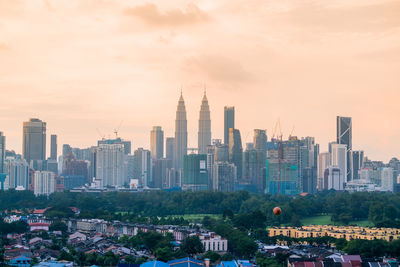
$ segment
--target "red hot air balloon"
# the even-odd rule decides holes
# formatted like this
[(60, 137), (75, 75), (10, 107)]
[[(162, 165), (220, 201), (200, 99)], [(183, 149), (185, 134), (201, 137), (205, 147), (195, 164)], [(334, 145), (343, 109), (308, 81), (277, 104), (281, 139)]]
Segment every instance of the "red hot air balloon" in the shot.
[(276, 207), (273, 209), (273, 213), (276, 215), (280, 215), (281, 213), (282, 212), (280, 207)]

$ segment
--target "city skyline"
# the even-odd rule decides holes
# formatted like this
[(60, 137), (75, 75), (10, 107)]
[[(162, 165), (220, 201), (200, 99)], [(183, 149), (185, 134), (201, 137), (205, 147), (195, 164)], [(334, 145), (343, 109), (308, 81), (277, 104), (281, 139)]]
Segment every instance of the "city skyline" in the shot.
[[(198, 127), (194, 129), (188, 129), (188, 144), (187, 148), (191, 150), (198, 148), (198, 140), (190, 140), (190, 138), (198, 139)], [(78, 146), (68, 143), (73, 147), (86, 148), (94, 145), (98, 142), (103, 138), (108, 139), (115, 139), (115, 128), (113, 133), (108, 135), (99, 136), (99, 132), (97, 127), (97, 137), (93, 134), (93, 144), (91, 143), (88, 145)], [(256, 128), (246, 133), (246, 137), (242, 134), (241, 138), (243, 145), (243, 152), (246, 147), (246, 143), (250, 143), (254, 142), (254, 131), (260, 130)], [(138, 145), (135, 143), (135, 139), (130, 139), (123, 136), (122, 138), (126, 139), (128, 141), (132, 141), (132, 151), (139, 148), (150, 149), (151, 147), (151, 142), (147, 141), (142, 143), (144, 145)], [(50, 133), (47, 129), (47, 135), (46, 142), (50, 145), (46, 145), (46, 155), (50, 156), (51, 150), (50, 144), (52, 135), (57, 135), (57, 140), (60, 135), (59, 133)], [(336, 141), (334, 137), (332, 140), (325, 144), (321, 143), (321, 153), (329, 151), (330, 143), (335, 143)], [(222, 125), (217, 126), (222, 129), (222, 136), (212, 136), (212, 140), (219, 140), (223, 141), (224, 137), (224, 123), (222, 120)], [(370, 155), (366, 153), (365, 154), (369, 159), (376, 160), (388, 161), (392, 158), (397, 156), (397, 154), (389, 155), (387, 160), (385, 159), (375, 158)], [(311, 134), (309, 135), (297, 135), (295, 131), (294, 125), (290, 131), (293, 131), (292, 135), (300, 138), (308, 136), (312, 136), (316, 138), (318, 143), (318, 137)], [(275, 129), (275, 124), (273, 129), (266, 129), (267, 139), (269, 141), (271, 140), (272, 134)], [(9, 146), (8, 136), (7, 135), (6, 150), (12, 150), (18, 153), (22, 154), (19, 150)], [(174, 137), (174, 134), (170, 134), (170, 136), (164, 134), (163, 138), (165, 143), (167, 138)], [(38, 119), (44, 122), (48, 125), (46, 121), (39, 118), (29, 118), (25, 120)], [(352, 150), (361, 150), (366, 151), (366, 149), (362, 147), (357, 148)], [(289, 133), (283, 135), (283, 139), (290, 137)], [(61, 143), (57, 142), (59, 148), (66, 143)], [(161, 127), (159, 126), (152, 126), (149, 130), (150, 132), (155, 127)], [(337, 128), (337, 118), (342, 116), (336, 116), (336, 122), (335, 127)], [(194, 123), (189, 123), (190, 119), (187, 119), (187, 125)], [(152, 135), (147, 132), (147, 138)], [(166, 149), (166, 144), (164, 144), (162, 149)], [(222, 112), (222, 117), (224, 117), (224, 109)], [(190, 113), (187, 108), (185, 113)], [(181, 96), (185, 97), (183, 93), (181, 91)], [(122, 137), (120, 135), (118, 131), (118, 137)], [(197, 131), (196, 134), (192, 131)], [(164, 126), (160, 126), (163, 128), (164, 132)], [(61, 140), (63, 140), (62, 135), (61, 136)], [(213, 109), (210, 107), (210, 111)], [(211, 115), (211, 121), (213, 118)], [(198, 123), (198, 117), (196, 122)], [(280, 118), (277, 119), (280, 121)], [(199, 107), (199, 111), (201, 110)], [(204, 91), (203, 96), (204, 98)], [(351, 117), (348, 118), (352, 119)]]
[(353, 117), (353, 150), (363, 150), (370, 159), (387, 161), (393, 157), (399, 157), (400, 145), (400, 125), (398, 121), (400, 92), (397, 87), (399, 82), (399, 47), (394, 45), (399, 42), (400, 23), (396, 11), (400, 10), (399, 1), (327, 1), (300, 3), (292, 1), (275, 2), (251, 1), (245, 4), (233, 1), (202, 1), (190, 4), (182, 1), (155, 2), (141, 1), (130, 3), (119, 1), (49, 1), (39, 2), (5, 1), (0, 2), (0, 30), (2, 34), (0, 40), (0, 88), (6, 100), (0, 108), (0, 129), (6, 137), (6, 147), (22, 154), (21, 123), (35, 117), (47, 122), (47, 134), (58, 134), (58, 144), (70, 144), (74, 147), (90, 147), (99, 139), (96, 128), (107, 136), (114, 137), (113, 130), (120, 121), (124, 121), (119, 133), (121, 137), (132, 141), (134, 148), (141, 147), (149, 148), (149, 132), (154, 125), (161, 125), (167, 138), (174, 136), (174, 118), (179, 91), (183, 86), (188, 122), (188, 147), (197, 147), (198, 118), (199, 106), (205, 82), (211, 114), (213, 138), (223, 139), (223, 106), (235, 106), (235, 127), (241, 131), (243, 144), (251, 142), (253, 129), (267, 129), (268, 139), (275, 123), (279, 117), (286, 137), (295, 125), (294, 136), (314, 136), (321, 145), (321, 152), (327, 151), (327, 143), (335, 140), (335, 116)]

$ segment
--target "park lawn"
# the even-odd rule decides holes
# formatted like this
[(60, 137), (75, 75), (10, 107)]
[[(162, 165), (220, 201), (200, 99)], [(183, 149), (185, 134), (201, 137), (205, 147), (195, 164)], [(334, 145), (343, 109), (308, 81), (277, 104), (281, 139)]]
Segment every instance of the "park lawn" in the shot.
[(370, 227), (374, 226), (373, 223), (367, 220), (362, 220), (364, 221), (352, 221), (348, 224), (351, 225), (355, 225), (363, 227)]
[[(311, 225), (341, 225), (337, 223), (333, 223), (331, 220), (331, 215), (319, 215), (317, 216), (309, 217), (307, 218), (303, 218), (301, 221), (302, 225), (306, 225), (304, 226)], [(372, 225), (374, 224), (367, 220), (362, 220), (364, 221), (352, 221), (348, 224), (351, 225), (355, 225), (365, 227), (370, 226), (374, 226)]]
[(333, 224), (333, 222), (331, 220), (331, 215), (320, 215), (318, 216), (314, 216), (301, 219), (301, 223), (306, 226), (309, 225), (326, 225)]
[[(186, 220), (190, 221), (194, 221), (199, 222), (206, 216), (208, 216), (215, 219), (218, 219), (222, 216), (219, 214), (187, 214), (183, 215), (169, 215), (172, 217), (178, 217), (176, 218), (182, 217)], [(167, 217), (169, 217), (168, 215)]]

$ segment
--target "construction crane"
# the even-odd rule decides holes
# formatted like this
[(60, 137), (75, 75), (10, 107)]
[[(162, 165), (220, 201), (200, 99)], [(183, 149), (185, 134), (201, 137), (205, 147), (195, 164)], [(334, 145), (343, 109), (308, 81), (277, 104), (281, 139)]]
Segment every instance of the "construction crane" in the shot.
[(99, 129), (97, 127), (96, 130), (101, 138), (101, 140), (105, 140), (105, 135), (101, 133)]
[(118, 133), (121, 126), (123, 122), (123, 120), (121, 120), (121, 121), (117, 128), (114, 128), (114, 131), (113, 131), (115, 135), (116, 138), (118, 138)]
[(292, 129), (289, 135), (289, 140), (291, 138), (293, 133), (295, 129), (295, 125), (293, 125)]

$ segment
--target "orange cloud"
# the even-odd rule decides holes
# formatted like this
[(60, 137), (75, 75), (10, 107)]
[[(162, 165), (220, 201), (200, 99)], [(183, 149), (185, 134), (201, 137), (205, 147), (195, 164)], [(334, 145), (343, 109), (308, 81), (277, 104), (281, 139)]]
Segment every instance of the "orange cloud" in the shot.
[(198, 23), (199, 22), (206, 21), (209, 19), (209, 15), (208, 15), (197, 6), (194, 4), (190, 4), (183, 10), (179, 9), (175, 9), (169, 10), (165, 12), (161, 12), (155, 4), (150, 3), (142, 5), (125, 9), (124, 13), (129, 16), (133, 16), (138, 18), (145, 22), (146, 24), (154, 26), (180, 26)]

